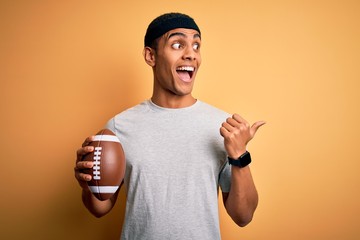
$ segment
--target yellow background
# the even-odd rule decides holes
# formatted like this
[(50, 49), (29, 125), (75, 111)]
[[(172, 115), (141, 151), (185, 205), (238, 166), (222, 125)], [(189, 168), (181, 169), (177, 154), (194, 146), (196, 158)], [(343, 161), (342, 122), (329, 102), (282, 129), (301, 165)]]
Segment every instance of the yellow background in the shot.
[[(202, 51), (203, 63), (197, 78), (194, 93), (196, 97), (231, 113), (237, 112), (250, 121), (266, 120), (267, 124), (261, 128), (249, 146), (254, 160), (251, 166), (260, 197), (260, 203), (252, 223), (244, 228), (237, 228), (228, 217), (220, 203), (222, 239), (333, 240), (360, 240), (360, 173), (359, 141), (360, 127), (360, 5), (359, 1), (335, 0), (293, 1), (280, 0), (270, 1), (249, 0), (135, 1), (13, 1), (0, 2), (0, 110), (1, 156), (0, 239), (118, 239), (123, 218), (123, 204), (118, 204), (110, 214), (100, 219), (93, 218), (83, 206), (80, 199), (80, 189), (73, 176), (75, 152), (85, 137), (98, 131), (108, 119), (117, 113), (150, 97), (152, 89), (152, 72), (142, 58), (143, 37), (148, 23), (162, 13), (172, 11), (184, 12), (194, 17), (202, 31), (203, 44)], [(125, 201), (123, 190), (118, 203)]]

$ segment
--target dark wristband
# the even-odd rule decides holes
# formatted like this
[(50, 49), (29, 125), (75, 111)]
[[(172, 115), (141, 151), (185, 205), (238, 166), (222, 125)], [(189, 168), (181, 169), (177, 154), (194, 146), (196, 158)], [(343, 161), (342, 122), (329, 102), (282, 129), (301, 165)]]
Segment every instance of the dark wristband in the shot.
[(236, 166), (240, 168), (242, 168), (246, 166), (251, 163), (251, 156), (249, 152), (247, 150), (245, 153), (241, 155), (238, 159), (233, 159), (229, 157), (228, 156), (228, 161), (230, 165)]

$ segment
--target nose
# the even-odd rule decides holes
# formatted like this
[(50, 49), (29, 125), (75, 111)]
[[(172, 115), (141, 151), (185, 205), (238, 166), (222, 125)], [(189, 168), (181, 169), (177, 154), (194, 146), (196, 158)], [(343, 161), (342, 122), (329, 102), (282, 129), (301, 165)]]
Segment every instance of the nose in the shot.
[(196, 60), (197, 56), (197, 54), (193, 48), (192, 46), (187, 46), (189, 47), (186, 47), (183, 55), (183, 59), (186, 60)]

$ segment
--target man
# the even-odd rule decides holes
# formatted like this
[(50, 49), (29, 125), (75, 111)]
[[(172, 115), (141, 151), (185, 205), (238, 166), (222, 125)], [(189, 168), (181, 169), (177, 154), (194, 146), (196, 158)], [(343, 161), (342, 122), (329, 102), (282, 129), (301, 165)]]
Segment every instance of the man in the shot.
[[(226, 210), (233, 220), (240, 226), (245, 226), (251, 221), (258, 202), (258, 195), (249, 169), (250, 155), (246, 150), (246, 145), (254, 136), (258, 128), (266, 123), (261, 121), (250, 126), (247, 121), (237, 114), (230, 116), (226, 113), (194, 98), (192, 92), (194, 81), (201, 62), (201, 32), (193, 19), (185, 14), (169, 13), (160, 16), (150, 23), (145, 36), (145, 45), (143, 53), (145, 61), (153, 70), (154, 85), (152, 98), (119, 114), (107, 123), (106, 127), (115, 132), (123, 146), (127, 163), (124, 184), (127, 195), (125, 221), (121, 235), (122, 239), (220, 239), (218, 208), (218, 190), (220, 185)], [(82, 161), (82, 156), (94, 150), (88, 145), (94, 138), (89, 136), (77, 153), (75, 175), (82, 189), (82, 199), (84, 204), (93, 215), (100, 217), (112, 210), (117, 198), (117, 192), (111, 199), (104, 201), (97, 200), (88, 189), (86, 182), (90, 180), (92, 176), (82, 173), (83, 169), (92, 168), (92, 163)]]

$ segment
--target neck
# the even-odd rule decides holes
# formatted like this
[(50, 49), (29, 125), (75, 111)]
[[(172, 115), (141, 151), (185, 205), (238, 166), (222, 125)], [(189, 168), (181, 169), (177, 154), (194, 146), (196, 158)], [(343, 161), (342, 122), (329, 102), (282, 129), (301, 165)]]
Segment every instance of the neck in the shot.
[(183, 108), (188, 107), (194, 104), (195, 104), (196, 100), (193, 96), (189, 95), (183, 96), (177, 96), (167, 97), (157, 96), (153, 95), (151, 99), (152, 102), (157, 105), (164, 108)]

